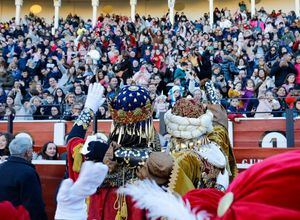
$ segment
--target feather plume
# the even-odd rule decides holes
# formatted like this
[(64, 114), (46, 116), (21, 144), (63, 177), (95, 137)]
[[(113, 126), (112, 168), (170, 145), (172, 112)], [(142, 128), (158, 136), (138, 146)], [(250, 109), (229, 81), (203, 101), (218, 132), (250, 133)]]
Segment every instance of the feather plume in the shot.
[(139, 180), (132, 184), (128, 184), (124, 187), (119, 188), (118, 193), (133, 197), (131, 198), (136, 202), (136, 206), (142, 209), (147, 209), (149, 212), (148, 217), (152, 219), (156, 219), (161, 217), (165, 217), (169, 219), (176, 220), (202, 220), (209, 219), (209, 215), (206, 211), (202, 211), (196, 214), (192, 211), (188, 202), (185, 203), (180, 197), (173, 194), (169, 191), (166, 191), (157, 185), (154, 181), (146, 180)]

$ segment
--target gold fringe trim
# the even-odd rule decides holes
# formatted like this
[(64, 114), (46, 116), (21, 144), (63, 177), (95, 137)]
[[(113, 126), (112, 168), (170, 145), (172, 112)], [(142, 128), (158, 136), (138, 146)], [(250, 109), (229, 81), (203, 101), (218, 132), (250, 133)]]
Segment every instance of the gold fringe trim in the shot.
[(178, 178), (179, 166), (175, 160), (173, 167), (170, 177), (169, 181), (168, 188), (171, 192), (175, 192), (175, 188), (176, 184)]

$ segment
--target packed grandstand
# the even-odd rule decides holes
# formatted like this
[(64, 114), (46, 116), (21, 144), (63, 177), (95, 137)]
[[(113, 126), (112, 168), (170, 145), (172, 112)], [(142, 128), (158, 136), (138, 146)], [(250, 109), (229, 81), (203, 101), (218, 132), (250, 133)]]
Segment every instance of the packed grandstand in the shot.
[[(6, 176), (0, 180), (0, 219), (81, 219), (161, 219), (255, 219), (300, 219), (299, 186), (290, 182), (299, 182), (300, 106), (300, 34), (299, 1), (295, 0), (295, 10), (287, 13), (280, 10), (266, 11), (263, 7), (255, 9), (256, 0), (249, 1), (251, 8), (242, 1), (236, 4), (236, 10), (213, 7), (213, 0), (208, 1), (210, 11), (193, 20), (188, 11), (178, 10), (174, 14), (175, 0), (168, 0), (169, 11), (160, 17), (135, 13), (136, 0), (130, 0), (131, 16), (107, 13), (97, 16), (98, 0), (92, 0), (93, 14), (72, 14), (59, 19), (60, 0), (51, 1), (55, 8), (54, 22), (32, 13), (24, 16), (20, 11), (24, 0), (15, 0), (16, 16), (8, 21), (0, 20), (0, 176)], [(3, 18), (3, 3), (0, 2), (0, 14)], [(185, 202), (178, 197), (172, 197), (172, 192), (183, 197)], [(289, 152), (275, 157), (270, 156), (285, 152)], [(82, 17), (93, 17), (89, 21)]]
[(237, 11), (233, 13), (228, 10), (215, 8), (214, 13), (214, 24), (211, 29), (208, 14), (191, 21), (184, 13), (176, 13), (173, 26), (169, 21), (168, 14), (160, 18), (136, 15), (134, 24), (127, 16), (111, 15), (100, 15), (94, 29), (91, 20), (83, 20), (76, 14), (60, 20), (58, 30), (52, 35), (52, 24), (37, 16), (30, 14), (22, 19), (20, 25), (15, 25), (15, 19), (0, 23), (1, 56), (0, 69), (0, 120), (6, 120), (11, 113), (16, 119), (27, 120), (61, 119), (74, 120), (79, 115), (85, 101), (88, 87), (91, 82), (100, 82), (105, 88), (106, 102), (98, 109), (98, 119), (111, 119), (107, 103), (126, 85), (140, 85), (148, 88), (155, 108), (154, 117), (159, 117), (159, 113), (167, 110), (181, 97), (192, 97), (201, 102), (206, 102), (206, 93), (202, 86), (208, 79), (212, 80), (222, 104), (228, 111), (230, 120), (239, 117), (254, 117), (265, 118), (285, 116), (285, 109), (293, 108), (295, 116), (299, 116), (300, 104), (299, 94), (300, 72), (300, 21), (293, 11), (286, 13), (279, 11), (266, 12), (263, 8), (257, 10), (256, 14), (252, 19), (246, 4), (240, 3), (237, 7)]

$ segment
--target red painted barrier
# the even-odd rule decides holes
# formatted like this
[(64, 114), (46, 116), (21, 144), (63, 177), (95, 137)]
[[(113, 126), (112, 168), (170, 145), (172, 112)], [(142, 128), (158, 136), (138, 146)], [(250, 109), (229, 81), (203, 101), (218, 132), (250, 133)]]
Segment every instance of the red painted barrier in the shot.
[[(277, 144), (277, 148), (262, 148), (261, 143), (266, 134), (270, 132), (278, 132), (284, 136), (285, 130), (285, 119), (253, 120), (241, 120), (240, 122), (232, 124), (233, 130), (231, 130), (234, 153), (239, 164), (239, 167), (244, 169), (255, 163), (259, 162), (264, 159), (273, 155), (296, 149), (294, 148), (282, 148), (279, 141)], [(38, 163), (47, 163), (45, 164), (37, 164), (36, 167), (41, 179), (44, 199), (46, 203), (46, 208), (49, 219), (53, 219), (56, 205), (55, 200), (56, 191), (62, 179), (65, 169), (64, 161), (59, 162), (55, 161), (45, 162), (38, 161)], [(24, 121), (22, 122), (14, 122), (14, 133), (24, 132), (28, 133), (33, 137), (35, 144), (35, 151), (39, 151), (44, 143), (53, 140), (54, 128), (54, 124), (59, 121)], [(111, 121), (98, 121), (98, 132), (109, 134), (111, 126)], [(296, 119), (294, 124), (295, 130), (295, 147), (300, 149), (300, 120)], [(71, 122), (64, 122), (66, 126), (65, 133), (67, 134), (71, 130), (73, 123)], [(7, 122), (0, 122), (0, 131), (7, 131)], [(159, 121), (155, 121), (154, 125), (157, 131), (159, 131)], [(59, 153), (65, 152), (65, 147), (59, 147)], [(271, 139), (271, 141), (277, 142), (276, 137)], [(92, 129), (90, 126), (88, 133), (91, 133)], [(54, 163), (61, 163), (59, 164), (52, 164)]]

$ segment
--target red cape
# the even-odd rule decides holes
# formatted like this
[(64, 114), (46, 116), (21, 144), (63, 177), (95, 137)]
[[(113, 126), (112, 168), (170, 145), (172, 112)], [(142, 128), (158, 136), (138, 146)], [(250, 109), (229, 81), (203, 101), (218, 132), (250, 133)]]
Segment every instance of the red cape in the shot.
[(232, 192), (234, 196), (233, 201), (223, 216), (218, 217), (217, 212), (219, 201), (225, 194), (214, 189), (194, 190), (187, 193), (183, 198), (191, 203), (191, 207), (199, 211), (205, 210), (212, 214), (214, 219), (226, 219), (230, 220), (237, 219), (245, 220), (250, 219), (281, 219), (300, 219), (300, 150), (295, 150), (290, 152), (271, 157), (260, 163), (254, 165), (239, 175), (230, 185), (225, 193)]

